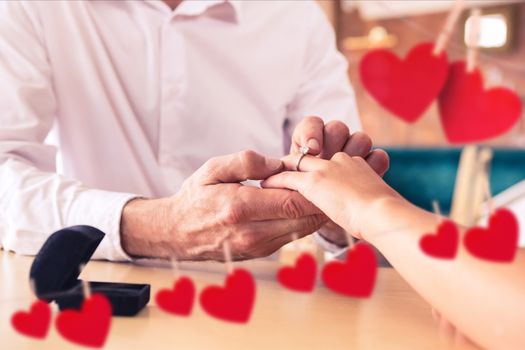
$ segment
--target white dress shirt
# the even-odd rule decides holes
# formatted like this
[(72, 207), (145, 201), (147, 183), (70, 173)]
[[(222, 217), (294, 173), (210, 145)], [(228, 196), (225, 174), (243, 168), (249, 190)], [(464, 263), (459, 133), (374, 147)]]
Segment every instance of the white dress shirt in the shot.
[[(121, 248), (119, 231), (121, 211), (126, 202), (138, 196), (159, 197), (175, 193), (186, 178), (211, 157), (251, 149), (269, 156), (280, 157), (288, 150), (291, 130), (304, 116), (313, 115), (342, 120), (353, 130), (360, 129), (353, 93), (348, 81), (346, 61), (336, 49), (333, 30), (319, 7), (311, 1), (184, 1), (174, 12), (161, 1), (0, 1), (0, 243), (5, 249), (24, 254), (35, 254), (49, 235), (56, 230), (70, 225), (85, 224), (94, 226), (107, 233), (94, 258), (125, 260), (129, 258)], [(56, 132), (57, 146), (44, 142), (50, 131)]]

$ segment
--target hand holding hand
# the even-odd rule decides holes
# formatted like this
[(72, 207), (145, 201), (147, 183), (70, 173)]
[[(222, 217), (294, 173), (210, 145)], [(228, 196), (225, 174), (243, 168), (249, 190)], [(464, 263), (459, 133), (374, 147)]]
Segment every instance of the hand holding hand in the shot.
[(401, 196), (386, 184), (367, 160), (359, 156), (352, 157), (343, 152), (338, 152), (329, 160), (322, 159), (311, 156), (305, 156), (300, 163), (300, 171), (294, 171), (299, 157), (298, 155), (291, 155), (284, 158), (285, 169), (290, 170), (272, 176), (262, 183), (264, 188), (284, 188), (296, 190), (325, 213), (336, 223), (356, 237), (365, 239), (366, 228), (368, 220), (377, 220), (378, 218), (370, 217), (369, 213), (374, 213), (373, 207), (390, 200), (402, 200)]
[[(317, 156), (323, 159), (330, 159), (338, 152), (343, 152), (353, 157), (356, 156), (364, 158), (375, 172), (381, 176), (386, 172), (389, 166), (389, 160), (387, 155), (384, 151), (378, 150), (372, 150), (372, 142), (369, 136), (361, 132), (350, 134), (349, 128), (342, 121), (332, 121), (326, 124), (320, 117), (307, 117), (297, 126), (293, 134), (290, 155), (298, 154), (301, 146), (309, 146), (309, 154)], [(347, 235), (346, 231), (332, 221), (329, 221), (319, 230), (320, 234), (330, 241), (338, 245), (343, 246), (347, 244)]]
[(121, 228), (122, 246), (128, 254), (141, 257), (169, 258), (174, 257), (180, 260), (224, 260), (222, 246), (224, 241), (228, 240), (233, 258), (238, 260), (261, 257), (269, 255), (291, 240), (295, 236), (302, 237), (315, 231), (328, 220), (321, 211), (297, 192), (285, 189), (264, 189), (241, 185), (240, 181), (263, 179), (282, 171), (283, 165), (280, 160), (267, 158), (252, 151), (245, 151), (225, 156), (212, 158), (184, 182), (179, 192), (172, 197), (153, 200), (134, 200), (127, 204), (123, 210)]

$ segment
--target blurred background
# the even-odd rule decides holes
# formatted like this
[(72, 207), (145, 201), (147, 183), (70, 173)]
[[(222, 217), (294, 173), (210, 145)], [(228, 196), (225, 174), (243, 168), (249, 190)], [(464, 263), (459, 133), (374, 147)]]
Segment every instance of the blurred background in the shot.
[[(407, 124), (395, 117), (376, 103), (363, 88), (358, 73), (359, 62), (364, 54), (371, 48), (387, 48), (403, 58), (415, 44), (425, 41), (434, 41), (442, 28), (453, 1), (427, 1), (367, 0), (363, 1), (347, 0), (317, 0), (334, 26), (336, 33), (339, 47), (349, 61), (349, 76), (356, 93), (357, 101), (364, 129), (377, 144), (384, 146), (443, 146), (447, 144), (439, 122), (436, 103), (414, 124)], [(464, 59), (466, 54), (465, 29), (469, 24), (469, 16), (470, 8), (480, 8), (482, 12), (479, 65), (485, 78), (485, 87), (504, 86), (514, 89), (525, 103), (525, 1), (487, 0), (466, 0), (466, 9), (456, 26), (447, 49), (449, 60)], [(523, 114), (520, 121), (509, 133), (484, 143), (488, 145), (508, 147), (525, 147), (525, 118)]]

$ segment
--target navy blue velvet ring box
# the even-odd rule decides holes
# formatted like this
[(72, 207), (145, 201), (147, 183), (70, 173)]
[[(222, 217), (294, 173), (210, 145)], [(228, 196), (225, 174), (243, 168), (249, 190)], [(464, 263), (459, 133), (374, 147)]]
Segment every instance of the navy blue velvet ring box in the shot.
[[(74, 226), (57, 231), (52, 234), (43, 245), (33, 262), (30, 272), (30, 277), (33, 281), (36, 293), (39, 298), (49, 302), (55, 301), (61, 310), (69, 308), (80, 309), (84, 298), (82, 283), (78, 278), (80, 271), (79, 266), (88, 262), (105, 235), (102, 231), (90, 226)], [(133, 316), (146, 306), (150, 298), (150, 284), (137, 284), (98, 282), (88, 282), (92, 293), (104, 294), (111, 303), (113, 315), (120, 316)]]

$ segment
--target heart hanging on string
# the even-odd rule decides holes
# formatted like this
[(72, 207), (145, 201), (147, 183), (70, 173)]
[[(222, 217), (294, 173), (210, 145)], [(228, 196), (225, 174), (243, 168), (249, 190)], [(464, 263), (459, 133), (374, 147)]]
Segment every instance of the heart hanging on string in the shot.
[(40, 300), (36, 300), (31, 306), (29, 312), (19, 311), (12, 316), (11, 321), (13, 328), (20, 333), (27, 336), (39, 339), (44, 339), (47, 335), (51, 319), (51, 310), (48, 304)]
[(302, 292), (310, 292), (314, 289), (317, 273), (317, 264), (315, 259), (310, 253), (302, 253), (297, 259), (294, 266), (292, 267), (287, 266), (283, 267), (278, 271), (277, 278), (280, 284), (291, 290)]
[(467, 250), (473, 255), (482, 259), (497, 262), (512, 262), (517, 252), (519, 225), (515, 215), (508, 209), (501, 208), (495, 211), (490, 217), (487, 228), (473, 227), (466, 232), (464, 239), (464, 244)]
[(415, 122), (427, 109), (437, 97), (447, 80), (449, 66), (447, 56), (444, 51), (437, 55), (433, 55), (434, 43), (421, 43), (410, 50), (406, 58), (402, 60), (386, 49), (376, 49), (369, 52), (361, 60), (359, 69), (362, 82), (366, 90), (385, 108), (404, 121), (411, 123)]
[(77, 344), (98, 348), (103, 346), (109, 333), (111, 322), (111, 306), (108, 300), (104, 295), (98, 294), (94, 294), (89, 298), (84, 300), (81, 311), (73, 310), (66, 310), (61, 312), (57, 317), (56, 322), (56, 326), (60, 334), (66, 339)]
[(458, 229), (455, 223), (449, 220), (444, 220), (438, 227), (436, 234), (425, 234), (419, 241), (421, 249), (428, 255), (433, 257), (445, 259), (453, 259), (456, 255), (458, 249), (459, 237)]
[(181, 277), (174, 282), (173, 289), (161, 289), (156, 295), (156, 302), (161, 309), (169, 313), (184, 316), (190, 315), (193, 307), (195, 294), (195, 288), (193, 282), (188, 277)]
[(246, 323), (250, 318), (255, 298), (255, 282), (250, 272), (243, 269), (236, 269), (226, 277), (225, 287), (217, 286), (210, 286), (204, 289), (200, 295), (200, 301), (201, 305), (206, 312), (213, 317), (227, 321), (241, 323)]
[(347, 253), (347, 260), (344, 262), (334, 261), (326, 264), (322, 272), (322, 279), (327, 287), (336, 292), (347, 296), (363, 298), (367, 298), (372, 294), (375, 284), (377, 269), (377, 261), (375, 252), (369, 244), (363, 242), (359, 242), (352, 247)]
[(466, 65), (464, 61), (458, 61), (451, 64), (449, 72), (449, 77), (439, 97), (439, 110), (442, 124), (448, 141), (455, 144), (481, 141), (498, 136), (510, 130), (520, 118), (522, 110), (522, 104), (516, 93), (509, 89), (502, 87), (497, 87), (485, 90), (483, 86), (483, 78), (479, 69), (475, 69), (470, 73), (466, 71)]

